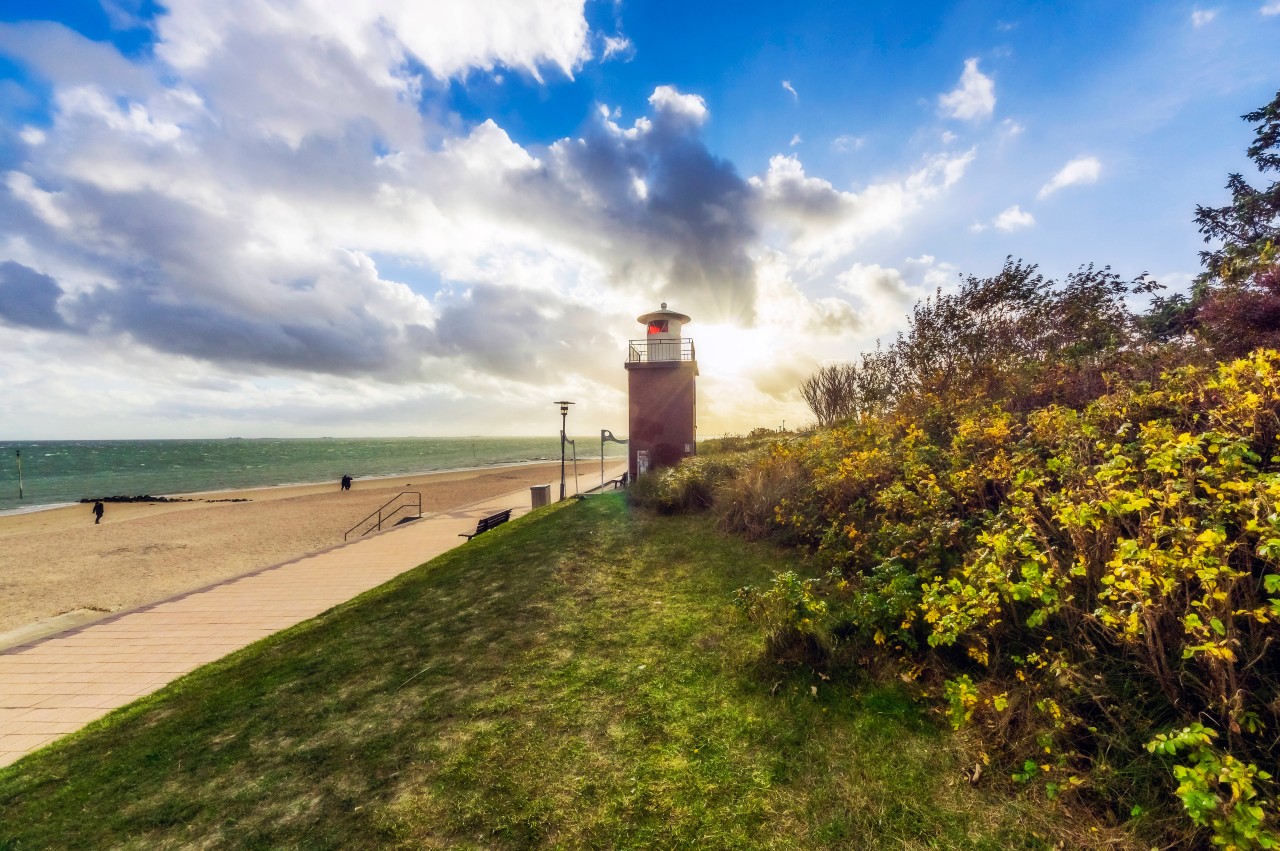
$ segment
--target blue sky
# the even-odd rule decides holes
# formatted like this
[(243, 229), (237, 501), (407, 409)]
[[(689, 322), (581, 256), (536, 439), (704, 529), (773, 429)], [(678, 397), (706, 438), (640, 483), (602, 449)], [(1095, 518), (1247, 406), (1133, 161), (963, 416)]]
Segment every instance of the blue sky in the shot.
[(1194, 205), (1221, 203), (1229, 171), (1256, 178), (1243, 154), (1252, 132), (1238, 116), (1268, 102), (1280, 87), (1280, 1), (1216, 2), (627, 3), (538, 0), (435, 3), (214, 0), (17, 0), (0, 10), (0, 381), (18, 403), (0, 414), (0, 432), (14, 438), (539, 433), (555, 418), (549, 400), (573, 398), (583, 428), (625, 429), (625, 340), (638, 331), (633, 318), (664, 300), (691, 315), (701, 363), (699, 429), (704, 436), (808, 419), (795, 387), (818, 364), (846, 358), (898, 332), (912, 303), (965, 274), (992, 275), (1011, 254), (1059, 277), (1090, 261), (1184, 289), (1198, 268)]

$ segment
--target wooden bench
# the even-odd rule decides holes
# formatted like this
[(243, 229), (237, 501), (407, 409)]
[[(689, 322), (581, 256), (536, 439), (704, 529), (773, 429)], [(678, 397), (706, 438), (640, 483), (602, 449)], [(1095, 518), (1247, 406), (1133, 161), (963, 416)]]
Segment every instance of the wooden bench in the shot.
[(478, 523), (474, 531), (469, 533), (459, 533), (459, 536), (465, 537), (469, 540), (478, 535), (508, 521), (510, 517), (512, 509), (507, 509), (482, 518)]

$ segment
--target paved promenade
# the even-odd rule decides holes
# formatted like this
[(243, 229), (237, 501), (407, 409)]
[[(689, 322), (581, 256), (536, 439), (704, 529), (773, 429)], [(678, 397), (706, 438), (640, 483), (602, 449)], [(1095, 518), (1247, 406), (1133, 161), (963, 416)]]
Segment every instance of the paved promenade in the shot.
[[(202, 666), (270, 634), (314, 616), (467, 541), (458, 533), (473, 530), (478, 518), (512, 507), (513, 519), (530, 511), (530, 491), (524, 489), (369, 535), (357, 541), (249, 573), (69, 631), (0, 652), (0, 767), (16, 761), (22, 756)], [(600, 483), (599, 467), (578, 478), (583, 491)], [(606, 477), (615, 478), (626, 469), (624, 463), (606, 468)], [(558, 495), (558, 481), (552, 485), (552, 499)]]

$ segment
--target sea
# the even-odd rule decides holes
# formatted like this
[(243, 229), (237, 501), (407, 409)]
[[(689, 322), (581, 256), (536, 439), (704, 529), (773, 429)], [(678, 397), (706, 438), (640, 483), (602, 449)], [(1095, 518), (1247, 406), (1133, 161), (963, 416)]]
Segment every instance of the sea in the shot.
[[(345, 473), (358, 479), (400, 476), (412, 473), (470, 469), (561, 459), (559, 434), (548, 437), (221, 439), (31, 441), (0, 441), (0, 514), (38, 510), (106, 496), (172, 495), (185, 493), (324, 482), (337, 483)], [(600, 441), (598, 435), (576, 438), (565, 454), (571, 460), (576, 447), (579, 471), (584, 473), (600, 463)], [(624, 456), (626, 448), (616, 443), (605, 443), (605, 458)]]

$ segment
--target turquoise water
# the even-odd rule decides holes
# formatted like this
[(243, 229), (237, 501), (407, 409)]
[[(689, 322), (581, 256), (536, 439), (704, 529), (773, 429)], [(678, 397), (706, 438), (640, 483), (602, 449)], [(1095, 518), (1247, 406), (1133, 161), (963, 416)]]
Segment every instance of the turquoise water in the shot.
[[(559, 434), (550, 437), (506, 438), (229, 439), (215, 440), (0, 441), (0, 512), (75, 502), (84, 498), (120, 495), (162, 495), (226, 489), (331, 481), (335, 483), (345, 473), (360, 478), (560, 459)], [(599, 435), (577, 438), (579, 467), (585, 473), (584, 462), (599, 462)], [(606, 443), (605, 457), (621, 457), (626, 451), (622, 445)], [(23, 497), (20, 501), (16, 452), (21, 452)]]

